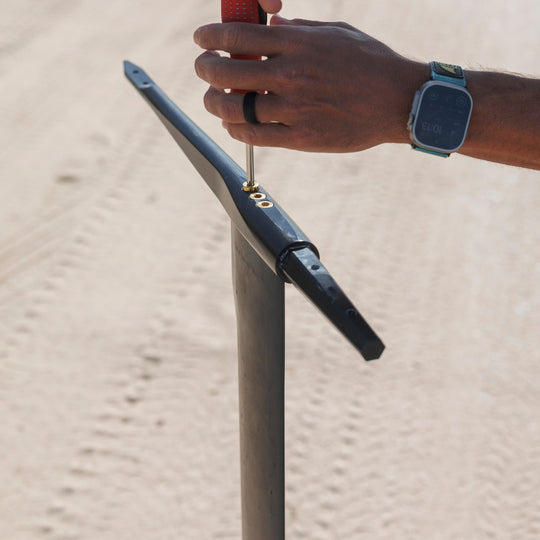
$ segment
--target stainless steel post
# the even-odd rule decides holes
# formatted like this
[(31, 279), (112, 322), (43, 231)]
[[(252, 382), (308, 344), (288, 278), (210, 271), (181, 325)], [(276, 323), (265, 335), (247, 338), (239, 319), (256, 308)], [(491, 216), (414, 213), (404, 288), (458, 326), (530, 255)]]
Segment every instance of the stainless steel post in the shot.
[(243, 540), (285, 540), (284, 494), (284, 367), (285, 345), (284, 312), (284, 284), (260, 257), (233, 224), (232, 237), (233, 284), (237, 317), (239, 377), (242, 515)]

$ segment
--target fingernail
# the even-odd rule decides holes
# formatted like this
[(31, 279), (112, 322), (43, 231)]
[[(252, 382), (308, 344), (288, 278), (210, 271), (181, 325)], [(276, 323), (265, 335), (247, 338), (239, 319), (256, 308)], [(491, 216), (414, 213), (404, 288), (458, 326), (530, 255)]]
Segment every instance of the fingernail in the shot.
[(198, 28), (194, 33), (193, 37), (194, 41), (196, 44), (200, 44), (200, 28)]

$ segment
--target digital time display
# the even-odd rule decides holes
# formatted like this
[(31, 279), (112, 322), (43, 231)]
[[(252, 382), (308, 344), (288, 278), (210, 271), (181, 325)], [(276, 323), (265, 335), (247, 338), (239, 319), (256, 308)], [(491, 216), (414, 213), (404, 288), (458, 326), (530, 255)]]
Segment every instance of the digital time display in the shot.
[(472, 110), (472, 98), (466, 90), (455, 85), (441, 83), (433, 81), (425, 85), (421, 95), (414, 128), (414, 135), (419, 145), (449, 152), (457, 150), (463, 142), (468, 126)]

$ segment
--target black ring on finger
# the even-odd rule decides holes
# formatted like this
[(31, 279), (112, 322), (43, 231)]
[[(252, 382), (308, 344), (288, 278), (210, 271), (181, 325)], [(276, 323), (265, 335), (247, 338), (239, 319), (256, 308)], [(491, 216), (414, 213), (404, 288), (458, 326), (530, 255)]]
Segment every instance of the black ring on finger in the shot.
[(250, 124), (259, 124), (255, 111), (255, 101), (258, 93), (252, 91), (244, 94), (243, 101), (243, 113), (245, 121)]

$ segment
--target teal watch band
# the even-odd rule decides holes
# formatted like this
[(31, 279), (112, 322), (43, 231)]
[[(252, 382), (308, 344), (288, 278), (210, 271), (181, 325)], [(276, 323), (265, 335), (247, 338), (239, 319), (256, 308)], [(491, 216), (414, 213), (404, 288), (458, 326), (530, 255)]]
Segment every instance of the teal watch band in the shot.
[(463, 70), (460, 66), (448, 64), (434, 61), (430, 62), (431, 74), (432, 79), (446, 82), (464, 87), (466, 86), (465, 76)]

